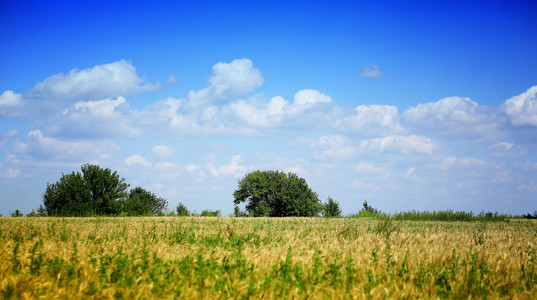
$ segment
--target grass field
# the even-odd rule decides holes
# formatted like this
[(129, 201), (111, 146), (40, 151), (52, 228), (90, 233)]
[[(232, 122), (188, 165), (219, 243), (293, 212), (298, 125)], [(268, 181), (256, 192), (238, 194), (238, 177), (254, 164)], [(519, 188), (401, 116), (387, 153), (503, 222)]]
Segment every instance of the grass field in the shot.
[(273, 218), (134, 217), (130, 218), (0, 218), (0, 297), (35, 298), (276, 298), (490, 298), (537, 299), (537, 222), (526, 220), (495, 222), (446, 222), (404, 221), (346, 218)]

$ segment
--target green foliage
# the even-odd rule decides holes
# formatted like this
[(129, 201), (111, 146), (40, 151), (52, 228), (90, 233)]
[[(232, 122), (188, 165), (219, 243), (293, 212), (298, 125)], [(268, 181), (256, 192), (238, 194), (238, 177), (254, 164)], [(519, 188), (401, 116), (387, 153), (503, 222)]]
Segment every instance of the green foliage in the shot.
[(107, 168), (103, 169), (96, 165), (85, 164), (81, 168), (82, 173), (78, 172), (73, 172), (67, 175), (63, 174), (59, 181), (53, 184), (49, 183), (43, 196), (43, 202), (47, 215), (60, 216), (77, 216), (100, 215), (114, 215), (119, 213), (121, 208), (119, 201), (127, 196), (128, 183), (116, 173)]
[(23, 213), (20, 210), (16, 209), (14, 213), (13, 211), (11, 214), (11, 217), (23, 217)]
[(234, 211), (233, 216), (236, 217), (246, 217), (247, 215), (246, 213), (240, 210), (239, 206), (235, 206), (234, 209)]
[(481, 221), (502, 222), (516, 217), (509, 214), (499, 214), (498, 212), (494, 213), (488, 212), (489, 213), (482, 212), (476, 215), (471, 211), (470, 212), (460, 211), (447, 210), (441, 211), (416, 211), (412, 210), (412, 211), (403, 212), (399, 212), (392, 215), (393, 220), (432, 221), (467, 221), (465, 222)]
[(335, 200), (331, 197), (329, 196), (327, 201), (328, 202), (324, 204), (324, 217), (340, 217), (341, 215), (341, 210), (339, 206), (339, 202)]
[(130, 191), (127, 199), (119, 201), (122, 205), (121, 212), (131, 216), (156, 215), (164, 215), (166, 209), (168, 204), (167, 200), (163, 199), (140, 187), (136, 187)]
[(367, 200), (364, 200), (363, 205), (362, 211), (368, 212), (374, 215), (378, 215), (380, 212), (379, 210), (369, 205), (368, 206)]
[(299, 177), (293, 173), (286, 173), (278, 171), (258, 171), (260, 170), (249, 173), (241, 180), (240, 179), (238, 189), (233, 192), (235, 205), (246, 201), (246, 211), (249, 215), (258, 216), (282, 217), (293, 216), (317, 216), (322, 210), (322, 204), (318, 198), (317, 194), (310, 189), (304, 179)]
[(32, 210), (32, 211), (25, 216), (29, 217), (39, 217), (38, 213), (33, 209)]
[(213, 211), (206, 209), (205, 209), (201, 212), (200, 216), (203, 217), (221, 217), (221, 211), (219, 210)]
[(191, 214), (190, 212), (185, 205), (181, 202), (177, 205), (176, 210), (177, 216), (190, 216)]

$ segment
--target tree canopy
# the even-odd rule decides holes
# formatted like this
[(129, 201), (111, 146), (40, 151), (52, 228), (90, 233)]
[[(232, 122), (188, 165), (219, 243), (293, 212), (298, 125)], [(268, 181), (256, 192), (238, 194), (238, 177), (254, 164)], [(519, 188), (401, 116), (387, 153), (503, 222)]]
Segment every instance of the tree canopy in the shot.
[(70, 174), (63, 174), (59, 181), (53, 184), (47, 183), (47, 187), (43, 197), (43, 203), (47, 215), (52, 216), (80, 216), (103, 215), (117, 215), (123, 213), (129, 215), (163, 214), (167, 206), (167, 201), (139, 187), (134, 188), (128, 194), (127, 190), (129, 186), (124, 179), (119, 176), (116, 171), (113, 172), (108, 168), (103, 169), (97, 165), (86, 164), (81, 167), (81, 172), (73, 172)]
[(137, 187), (130, 190), (129, 194), (127, 199), (121, 201), (121, 212), (131, 216), (156, 215), (163, 215), (167, 207), (168, 201), (162, 198), (158, 197), (154, 194), (146, 190), (141, 187)]
[(316, 216), (322, 211), (323, 206), (319, 199), (317, 194), (310, 189), (304, 179), (299, 177), (294, 173), (286, 173), (278, 171), (258, 171), (260, 170), (249, 173), (238, 182), (238, 189), (233, 192), (234, 202), (237, 205), (243, 202), (247, 202), (246, 207), (247, 213), (256, 216), (284, 217), (291, 216)]

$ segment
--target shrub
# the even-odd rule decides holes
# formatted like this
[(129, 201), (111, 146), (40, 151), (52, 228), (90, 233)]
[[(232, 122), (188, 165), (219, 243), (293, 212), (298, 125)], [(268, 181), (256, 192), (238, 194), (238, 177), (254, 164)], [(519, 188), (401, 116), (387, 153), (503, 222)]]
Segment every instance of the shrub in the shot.
[(185, 205), (181, 202), (180, 201), (176, 208), (176, 212), (177, 216), (190, 216), (191, 214)]
[(213, 211), (206, 209), (202, 211), (200, 215), (202, 217), (221, 217), (221, 211), (219, 210)]
[(324, 204), (324, 217), (340, 217), (341, 215), (341, 210), (339, 206), (339, 202), (335, 200), (329, 196), (327, 201), (328, 202)]

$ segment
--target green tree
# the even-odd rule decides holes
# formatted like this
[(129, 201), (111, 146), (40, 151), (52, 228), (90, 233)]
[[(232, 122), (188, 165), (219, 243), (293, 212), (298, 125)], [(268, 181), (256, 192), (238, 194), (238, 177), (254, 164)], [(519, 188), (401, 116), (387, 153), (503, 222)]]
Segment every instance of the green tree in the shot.
[(368, 212), (374, 215), (377, 215), (381, 212), (378, 209), (371, 206), (367, 203), (367, 200), (364, 200), (363, 202), (363, 206), (362, 211)]
[(177, 215), (178, 216), (190, 216), (191, 214), (190, 212), (185, 205), (181, 202), (177, 205), (176, 209)]
[(43, 202), (47, 215), (60, 216), (77, 216), (100, 215), (114, 215), (119, 213), (121, 208), (119, 202), (127, 196), (127, 192), (128, 184), (114, 171), (113, 173), (109, 168), (103, 169), (96, 165), (85, 164), (81, 167), (82, 173), (78, 172), (69, 174), (63, 174), (59, 181), (52, 184), (48, 183), (46, 190), (43, 196)]
[(339, 206), (339, 202), (335, 200), (331, 197), (329, 196), (327, 201), (328, 202), (324, 204), (324, 217), (340, 217), (341, 215), (341, 210)]
[(317, 216), (322, 209), (322, 205), (316, 193), (311, 190), (304, 179), (299, 177), (294, 173), (286, 173), (278, 171), (258, 171), (260, 170), (249, 173), (238, 182), (238, 189), (233, 192), (234, 202), (237, 205), (243, 202), (247, 202), (245, 209), (247, 213), (256, 216), (284, 217), (291, 216)]
[(131, 216), (154, 215), (162, 215), (164, 214), (168, 204), (167, 200), (156, 196), (156, 195), (146, 190), (141, 187), (137, 187), (130, 190), (128, 197), (124, 200), (120, 200), (121, 206), (121, 212)]
[(200, 216), (203, 217), (221, 217), (221, 211), (219, 210), (212, 211), (207, 209), (205, 209), (201, 212)]
[(18, 209), (16, 209), (14, 213), (13, 211), (11, 214), (11, 217), (23, 217), (23, 213)]

